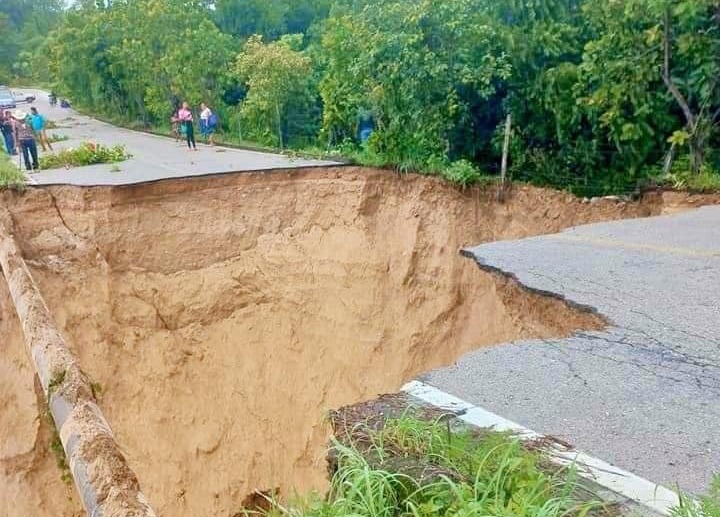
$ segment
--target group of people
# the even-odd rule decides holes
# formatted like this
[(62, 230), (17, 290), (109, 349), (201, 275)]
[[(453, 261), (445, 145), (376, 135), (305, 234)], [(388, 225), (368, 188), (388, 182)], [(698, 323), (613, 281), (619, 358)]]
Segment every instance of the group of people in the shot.
[[(183, 102), (176, 110), (171, 118), (173, 133), (177, 142), (182, 135), (185, 139), (189, 150), (197, 151), (194, 127), (194, 116), (188, 102)], [(210, 108), (207, 104), (201, 102), (200, 109), (200, 122), (199, 126), (201, 135), (209, 145), (214, 146), (215, 144), (214, 135), (218, 125), (218, 117)]]
[(30, 171), (39, 169), (37, 142), (39, 142), (43, 151), (53, 150), (46, 131), (47, 122), (44, 116), (39, 113), (36, 107), (32, 107), (29, 114), (21, 110), (6, 111), (0, 115), (0, 130), (5, 150), (9, 155), (16, 155), (21, 151), (26, 169)]

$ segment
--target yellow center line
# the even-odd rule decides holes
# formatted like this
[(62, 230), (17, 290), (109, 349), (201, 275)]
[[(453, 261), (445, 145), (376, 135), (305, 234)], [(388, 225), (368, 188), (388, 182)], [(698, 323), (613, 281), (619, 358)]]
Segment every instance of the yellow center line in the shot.
[(634, 250), (640, 250), (653, 251), (661, 253), (667, 253), (692, 257), (715, 258), (720, 257), (720, 250), (703, 250), (688, 248), (668, 246), (660, 246), (649, 244), (643, 244), (604, 238), (593, 238), (562, 234), (547, 236), (557, 240), (587, 243), (604, 247), (619, 248)]

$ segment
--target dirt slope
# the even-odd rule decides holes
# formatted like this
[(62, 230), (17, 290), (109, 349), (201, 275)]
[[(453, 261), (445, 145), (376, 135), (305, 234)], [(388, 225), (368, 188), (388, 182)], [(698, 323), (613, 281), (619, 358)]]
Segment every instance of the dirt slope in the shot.
[[(170, 181), (135, 187), (82, 189), (69, 187), (32, 188), (22, 195), (6, 193), (1, 201), (12, 211), (18, 242), (59, 325), (87, 373), (100, 389), (103, 408), (155, 508), (164, 516), (230, 516), (252, 489), (322, 489), (324, 485), (323, 450), (329, 433), (322, 417), (328, 410), (391, 392), (424, 371), (447, 364), (471, 348), (523, 338), (554, 336), (601, 324), (594, 316), (577, 312), (558, 301), (528, 294), (509, 282), (491, 277), (457, 252), (463, 245), (551, 232), (582, 222), (651, 215), (689, 205), (685, 197), (666, 202), (659, 193), (637, 205), (605, 201), (586, 204), (567, 194), (532, 188), (517, 188), (506, 205), (497, 205), (491, 192), (460, 192), (434, 179), (415, 177), (399, 179), (384, 172), (344, 168), (240, 175)], [(0, 414), (0, 501), (17, 500), (6, 514), (75, 516), (79, 507), (47, 452), (48, 430), (42, 426), (20, 331), (3, 283), (0, 287), (2, 344), (0, 404), (11, 409)]]

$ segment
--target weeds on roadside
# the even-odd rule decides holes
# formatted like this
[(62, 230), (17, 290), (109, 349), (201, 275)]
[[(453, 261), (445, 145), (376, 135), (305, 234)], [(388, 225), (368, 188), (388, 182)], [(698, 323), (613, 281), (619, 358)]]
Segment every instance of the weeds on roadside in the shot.
[(69, 140), (69, 136), (55, 133), (53, 133), (48, 137), (48, 141), (51, 143), (55, 143), (64, 141)]
[(41, 169), (49, 169), (74, 166), (81, 166), (97, 164), (121, 162), (131, 157), (124, 146), (120, 145), (112, 147), (108, 147), (87, 142), (76, 148), (72, 149), (66, 149), (53, 154), (48, 154), (40, 158), (40, 165)]
[(693, 173), (689, 172), (683, 173), (673, 173), (665, 178), (665, 184), (670, 186), (675, 189), (682, 190), (688, 190), (694, 192), (716, 192), (720, 191), (720, 172), (712, 170), (708, 167), (702, 167), (698, 173)]
[(542, 468), (543, 454), (524, 449), (519, 440), (507, 434), (492, 432), (480, 433), (466, 429), (453, 429), (444, 421), (427, 422), (410, 416), (388, 421), (381, 430), (366, 430), (365, 436), (346, 445), (335, 440), (332, 451), (337, 463), (337, 469), (332, 479), (330, 491), (325, 499), (315, 496), (303, 499), (288, 508), (273, 500), (271, 510), (255, 512), (268, 517), (329, 517), (352, 516), (375, 517), (433, 517), (448, 516), (547, 517), (584, 516), (603, 505), (598, 501), (584, 501), (577, 497), (577, 485), (573, 468), (548, 471)]
[(0, 188), (20, 188), (24, 186), (25, 182), (25, 177), (23, 173), (13, 162), (11, 157), (5, 154), (0, 153)]
[(718, 169), (717, 164), (714, 166), (708, 162), (701, 167), (700, 171), (695, 173), (691, 171), (688, 156), (681, 156), (675, 160), (670, 171), (664, 175), (658, 167), (652, 168), (648, 174), (651, 177), (660, 185), (679, 190), (687, 190), (693, 192), (716, 192), (720, 191), (720, 169)]
[(680, 504), (671, 511), (672, 517), (720, 517), (720, 474), (716, 474), (714, 477), (710, 487), (706, 494), (701, 496), (697, 499), (681, 491), (678, 492)]

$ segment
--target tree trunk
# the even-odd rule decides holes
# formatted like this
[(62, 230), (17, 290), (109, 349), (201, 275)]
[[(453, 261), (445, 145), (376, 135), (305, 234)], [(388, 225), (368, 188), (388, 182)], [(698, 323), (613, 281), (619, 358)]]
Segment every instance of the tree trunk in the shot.
[(690, 136), (688, 144), (689, 148), (691, 169), (693, 173), (699, 172), (704, 160), (704, 151), (705, 139), (701, 134), (702, 130), (701, 125), (700, 115), (695, 116), (686, 98), (677, 86), (672, 78), (671, 71), (671, 14), (669, 6), (665, 11), (664, 20), (664, 40), (663, 44), (664, 50), (664, 62), (662, 78), (666, 86), (685, 116), (687, 130)]
[(688, 143), (689, 147), (691, 171), (696, 174), (699, 173), (704, 163), (705, 153), (705, 138), (696, 129), (696, 133), (692, 135)]
[(675, 156), (676, 148), (676, 144), (672, 142), (670, 149), (669, 149), (664, 162), (663, 173), (664, 175), (668, 175), (671, 171)]

